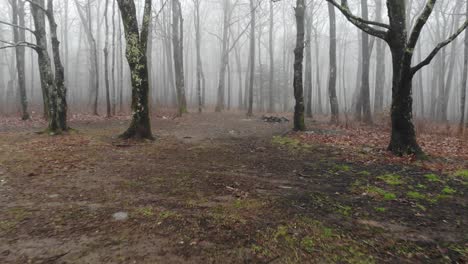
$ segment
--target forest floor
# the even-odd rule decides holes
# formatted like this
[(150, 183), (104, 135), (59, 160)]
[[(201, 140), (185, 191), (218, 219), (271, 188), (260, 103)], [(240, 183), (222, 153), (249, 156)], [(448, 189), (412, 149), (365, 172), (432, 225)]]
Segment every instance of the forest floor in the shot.
[(465, 263), (468, 259), (468, 185), (467, 143), (461, 139), (447, 138), (433, 146), (425, 141), (431, 135), (420, 135), (421, 141), (431, 155), (426, 161), (415, 161), (410, 158), (395, 158), (384, 151), (388, 132), (360, 127), (347, 129), (308, 120), (308, 133), (290, 133), (291, 123), (265, 123), (258, 116), (247, 120), (243, 114), (208, 114), (192, 114), (176, 119), (166, 116), (155, 117), (152, 124), (156, 140), (141, 142), (117, 140), (115, 136), (126, 128), (128, 118), (78, 118), (70, 123), (74, 130), (67, 135), (51, 136), (34, 133), (44, 126), (43, 121), (31, 121), (24, 125), (6, 121), (0, 122), (0, 263), (430, 263)]

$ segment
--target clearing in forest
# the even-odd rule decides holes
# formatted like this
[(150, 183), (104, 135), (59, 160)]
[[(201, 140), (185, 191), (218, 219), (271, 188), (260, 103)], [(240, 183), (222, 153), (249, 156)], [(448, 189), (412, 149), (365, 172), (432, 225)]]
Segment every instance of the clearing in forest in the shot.
[(467, 261), (467, 194), (468, 172), (465, 159), (454, 157), (449, 170), (440, 173), (418, 163), (371, 159), (376, 154), (373, 147), (341, 144), (334, 146), (314, 139), (321, 136), (335, 143), (351, 132), (337, 128), (324, 129), (320, 123), (307, 124), (312, 131), (302, 134), (288, 134), (291, 123), (264, 123), (259, 117), (250, 119), (240, 114), (191, 114), (178, 119), (156, 117), (153, 121), (155, 142), (120, 141), (113, 137), (126, 128), (126, 118), (103, 120), (70, 122), (75, 130), (67, 135), (54, 137), (36, 134), (33, 124), (28, 127), (3, 126), (0, 136), (0, 263), (382, 263), (429, 262), (454, 263)]

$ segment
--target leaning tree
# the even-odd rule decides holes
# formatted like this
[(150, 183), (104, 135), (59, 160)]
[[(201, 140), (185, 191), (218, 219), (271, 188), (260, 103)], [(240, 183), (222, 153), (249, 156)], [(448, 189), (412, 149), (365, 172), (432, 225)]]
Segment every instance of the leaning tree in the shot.
[(429, 54), (426, 58), (414, 66), (412, 66), (413, 53), (422, 31), (433, 11), (437, 0), (428, 0), (422, 12), (417, 18), (412, 30), (408, 32), (406, 12), (406, 0), (386, 0), (388, 12), (389, 24), (367, 20), (353, 14), (350, 9), (347, 0), (341, 0), (341, 5), (335, 0), (326, 0), (340, 10), (343, 15), (354, 25), (369, 34), (384, 40), (388, 45), (391, 51), (393, 67), (392, 95), (391, 118), (392, 127), (390, 144), (387, 149), (398, 155), (409, 154), (421, 155), (423, 153), (416, 140), (416, 136), (412, 118), (412, 80), (414, 76), (420, 69), (429, 64), (438, 52), (444, 47), (450, 43), (464, 31), (468, 25), (468, 20), (453, 34), (443, 41), (439, 43)]
[(129, 127), (120, 137), (125, 139), (132, 138), (153, 139), (150, 123), (148, 99), (149, 88), (148, 75), (147, 52), (148, 34), (150, 25), (152, 0), (145, 0), (143, 20), (140, 33), (137, 17), (135, 2), (132, 0), (117, 0), (123, 22), (127, 47), (126, 48), (126, 56), (131, 72), (132, 94), (132, 101), (131, 105), (132, 111), (132, 120)]

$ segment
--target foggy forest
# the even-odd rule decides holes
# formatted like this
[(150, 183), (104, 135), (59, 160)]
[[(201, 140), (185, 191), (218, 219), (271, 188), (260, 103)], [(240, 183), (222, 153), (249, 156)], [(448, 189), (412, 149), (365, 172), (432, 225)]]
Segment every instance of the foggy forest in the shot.
[(467, 263), (468, 189), (468, 0), (0, 0), (0, 263)]

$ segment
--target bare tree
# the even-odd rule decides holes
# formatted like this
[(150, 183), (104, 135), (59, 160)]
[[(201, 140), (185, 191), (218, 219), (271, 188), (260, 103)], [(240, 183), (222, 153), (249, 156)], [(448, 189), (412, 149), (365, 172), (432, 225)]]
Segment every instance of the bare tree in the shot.
[(417, 19), (410, 33), (407, 32), (408, 22), (406, 16), (406, 0), (387, 0), (387, 4), (389, 24), (371, 21), (358, 17), (351, 13), (350, 9), (346, 0), (342, 0), (340, 5), (334, 0), (326, 0), (340, 10), (343, 15), (353, 24), (367, 33), (386, 41), (390, 48), (392, 54), (393, 70), (392, 105), (391, 112), (392, 130), (390, 143), (388, 149), (394, 153), (399, 155), (406, 154), (415, 154), (419, 155), (423, 153), (419, 145), (417, 144), (415, 131), (412, 119), (412, 80), (416, 72), (430, 63), (435, 56), (440, 50), (451, 42), (467, 28), (468, 24), (468, 20), (450, 36), (445, 40), (439, 43), (424, 60), (414, 66), (411, 66), (414, 49), (419, 39), (422, 30), (433, 11), (436, 0), (428, 0), (422, 12)]

